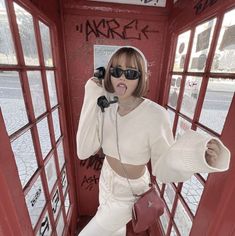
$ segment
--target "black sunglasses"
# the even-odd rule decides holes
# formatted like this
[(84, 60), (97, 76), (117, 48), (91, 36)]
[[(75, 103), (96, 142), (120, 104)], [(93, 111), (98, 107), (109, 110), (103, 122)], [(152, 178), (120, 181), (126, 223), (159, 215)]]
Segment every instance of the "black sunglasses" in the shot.
[(130, 80), (134, 80), (139, 79), (141, 75), (140, 71), (139, 71), (135, 69), (128, 69), (124, 70), (119, 67), (111, 67), (110, 69), (110, 73), (113, 77), (118, 78), (120, 78), (122, 76), (123, 72), (124, 74), (126, 78), (126, 79)]

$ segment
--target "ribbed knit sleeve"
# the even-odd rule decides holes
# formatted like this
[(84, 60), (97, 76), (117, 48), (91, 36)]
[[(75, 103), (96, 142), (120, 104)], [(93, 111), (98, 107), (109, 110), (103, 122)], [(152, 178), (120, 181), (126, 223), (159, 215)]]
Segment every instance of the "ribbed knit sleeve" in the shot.
[(85, 94), (82, 108), (79, 121), (77, 134), (76, 138), (77, 144), (77, 154), (79, 159), (84, 159), (88, 158), (99, 150), (100, 146), (101, 126), (101, 111), (97, 104), (97, 97), (104, 95), (104, 89), (96, 85), (90, 78), (85, 85)]
[(167, 112), (164, 112), (162, 119), (162, 124), (160, 130), (161, 135), (158, 135), (158, 138), (154, 140), (151, 144), (151, 153), (152, 173), (156, 176), (158, 180), (164, 183), (175, 182), (182, 182), (188, 180), (193, 174), (198, 173), (207, 173), (225, 171), (229, 168), (230, 156), (230, 152), (223, 144), (219, 139), (215, 138), (219, 143), (220, 149), (220, 154), (214, 167), (210, 166), (206, 161), (205, 157), (205, 153), (207, 149), (207, 144), (212, 138), (204, 136), (192, 130), (187, 131), (176, 141), (174, 141)]

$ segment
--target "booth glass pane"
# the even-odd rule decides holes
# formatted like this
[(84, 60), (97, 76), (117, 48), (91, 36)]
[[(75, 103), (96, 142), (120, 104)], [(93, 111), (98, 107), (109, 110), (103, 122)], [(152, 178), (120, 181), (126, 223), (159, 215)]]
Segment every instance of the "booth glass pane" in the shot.
[(187, 130), (191, 129), (191, 123), (181, 117), (179, 117), (177, 126), (175, 138), (177, 139), (181, 137)]
[(58, 222), (56, 228), (57, 236), (63, 236), (64, 225), (64, 221), (62, 211), (60, 213)]
[(40, 116), (42, 114), (47, 111), (46, 110), (45, 99), (44, 94), (42, 80), (40, 71), (29, 71), (27, 73), (30, 89), (30, 91), (32, 99), (35, 116), (36, 117)]
[(224, 17), (216, 49), (213, 60), (212, 67), (211, 71), (215, 72), (228, 73), (234, 73), (235, 71), (235, 17), (234, 19), (235, 12), (235, 8), (224, 15)]
[(201, 86), (202, 78), (199, 77), (187, 76), (186, 79), (183, 97), (182, 103), (181, 107), (180, 112), (185, 115), (192, 119), (193, 118), (197, 102), (199, 95), (200, 88)]
[(175, 116), (175, 112), (173, 112), (169, 109), (167, 110), (169, 115), (171, 126), (172, 130), (173, 128), (173, 127)]
[(68, 186), (68, 182), (67, 177), (66, 168), (64, 168), (62, 174), (61, 179), (62, 177), (61, 182), (63, 194), (64, 196), (66, 191), (66, 190)]
[(46, 175), (49, 191), (51, 193), (53, 187), (57, 179), (57, 176), (55, 162), (54, 156), (53, 154), (50, 158), (50, 160), (46, 163), (45, 168)]
[(59, 113), (58, 109), (57, 109), (53, 111), (52, 114), (53, 123), (54, 127), (55, 137), (56, 141), (60, 138), (61, 134), (60, 123), (59, 117)]
[(54, 220), (56, 220), (58, 213), (60, 209), (61, 203), (61, 198), (59, 192), (58, 186), (57, 186), (54, 193), (52, 195), (51, 201), (53, 214), (54, 218)]
[(36, 236), (50, 236), (52, 232), (52, 228), (48, 212), (47, 210), (46, 213), (42, 219), (40, 225), (40, 226), (36, 234)]
[(185, 60), (188, 48), (189, 40), (191, 31), (188, 31), (179, 35), (177, 41), (177, 45), (175, 55), (175, 57), (173, 69), (174, 72), (182, 72), (184, 69)]
[(187, 70), (192, 71), (199, 72), (203, 72), (205, 68), (206, 62), (210, 47), (215, 25), (216, 23), (216, 18), (213, 19), (196, 27), (195, 35), (193, 41), (193, 45), (191, 54), (190, 58), (189, 69)]
[(192, 222), (185, 209), (182, 203), (178, 200), (177, 206), (174, 218), (174, 220), (178, 229), (181, 234), (186, 236), (190, 235), (190, 231), (192, 226)]
[(169, 95), (168, 101), (168, 105), (172, 107), (172, 108), (176, 108), (178, 100), (179, 92), (180, 92), (180, 88), (182, 77), (183, 76), (173, 75), (171, 79), (171, 83)]
[(43, 157), (43, 159), (45, 158), (51, 149), (52, 148), (51, 143), (49, 130), (47, 118), (45, 118), (38, 123), (37, 122), (37, 127), (39, 136), (40, 144)]
[(63, 141), (61, 141), (57, 148), (58, 159), (59, 163), (60, 170), (61, 170), (65, 162), (64, 155)]
[(235, 80), (229, 79), (218, 79), (210, 78), (208, 84), (206, 93), (200, 117), (200, 123), (220, 134), (222, 131), (232, 100), (234, 95), (235, 89)]
[(8, 15), (6, 9), (5, 2), (4, 0), (0, 0), (0, 10), (1, 14), (0, 21), (0, 64), (10, 64), (14, 65), (17, 64), (17, 60), (14, 46), (12, 36), (10, 27), (9, 22)]
[(46, 71), (47, 82), (48, 88), (49, 93), (50, 103), (51, 108), (58, 104), (57, 95), (56, 89), (55, 78), (54, 71)]
[(51, 46), (50, 31), (48, 26), (47, 26), (43, 23), (39, 21), (39, 25), (40, 29), (41, 38), (43, 53), (45, 66), (53, 67), (52, 50)]
[(70, 201), (69, 193), (68, 192), (65, 198), (65, 203), (64, 201), (66, 215), (68, 215), (68, 212), (71, 204)]
[(166, 214), (166, 209), (164, 212), (160, 217), (160, 221), (163, 228), (165, 235), (167, 232), (167, 231), (169, 223), (169, 217), (167, 213)]
[(33, 20), (33, 18), (31, 14), (19, 6), (18, 4), (14, 3), (14, 7), (16, 15), (16, 18), (20, 36), (22, 48), (23, 48), (24, 59), (26, 65), (39, 65), (38, 53), (37, 48), (35, 34)]
[(46, 203), (45, 196), (42, 184), (41, 177), (39, 176), (35, 183), (34, 183), (32, 187), (25, 197), (26, 204), (28, 209), (31, 221), (33, 227), (33, 229), (36, 224), (43, 209)]
[(17, 72), (11, 71), (0, 71), (0, 105), (4, 120), (8, 134), (9, 135), (13, 134), (16, 131), (27, 124), (28, 120), (27, 113), (24, 100), (23, 93), (20, 81), (19, 75)]
[(171, 212), (173, 204), (175, 197), (175, 191), (172, 186), (171, 184), (166, 184), (164, 194), (164, 198), (168, 207), (170, 212)]
[(22, 186), (23, 187), (26, 185), (30, 178), (31, 178), (38, 168), (35, 152), (33, 143), (31, 133), (32, 132), (28, 131), (22, 135), (11, 143), (12, 150), (13, 150), (16, 162), (19, 175)]
[(192, 212), (195, 216), (197, 208), (203, 192), (203, 185), (199, 182), (195, 176), (192, 176), (191, 178), (183, 183), (183, 188), (182, 186), (181, 194), (184, 199)]

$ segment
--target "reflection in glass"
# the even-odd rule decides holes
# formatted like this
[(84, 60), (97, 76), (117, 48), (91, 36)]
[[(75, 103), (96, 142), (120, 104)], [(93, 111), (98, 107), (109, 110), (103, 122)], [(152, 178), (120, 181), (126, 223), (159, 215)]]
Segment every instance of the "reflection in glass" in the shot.
[(172, 186), (171, 184), (166, 184), (165, 190), (164, 193), (164, 198), (170, 211), (171, 211), (173, 204), (175, 196), (175, 191)]
[(175, 59), (174, 64), (173, 71), (183, 71), (185, 62), (185, 58), (187, 53), (189, 40), (191, 31), (187, 31), (187, 32), (180, 34), (177, 40), (177, 45)]
[(50, 159), (47, 163), (45, 167), (46, 176), (49, 190), (49, 194), (50, 193), (57, 179), (57, 176), (55, 162), (54, 156), (53, 154), (50, 158)]
[(48, 212), (47, 210), (46, 213), (42, 219), (40, 225), (40, 226), (36, 235), (37, 236), (51, 236), (52, 228)]
[(11, 71), (0, 71), (0, 105), (3, 116), (8, 134), (10, 135), (12, 134), (28, 123), (28, 119), (25, 105), (23, 95), (22, 89), (20, 81), (19, 75), (17, 72)]
[(17, 64), (17, 60), (15, 50), (13, 43), (10, 27), (8, 17), (4, 0), (0, 0), (0, 44), (0, 64)]
[(210, 78), (209, 80), (207, 89), (201, 113), (200, 119), (199, 121), (206, 126), (211, 129), (220, 134), (222, 131), (226, 117), (228, 113), (234, 94), (235, 90), (235, 80), (227, 79), (216, 79)]
[(12, 149), (13, 150), (17, 166), (18, 171), (22, 186), (23, 187), (26, 185), (29, 180), (33, 175), (37, 169), (38, 167), (34, 148), (31, 133), (32, 132), (28, 131), (22, 135), (11, 143)]
[(32, 15), (22, 8), (17, 4), (14, 1), (14, 7), (16, 15), (16, 18), (20, 36), (22, 48), (23, 48), (24, 59), (26, 65), (39, 65), (38, 54), (36, 42), (33, 19)]
[(187, 76), (186, 79), (183, 97), (182, 103), (180, 111), (183, 114), (191, 118), (193, 118), (197, 102), (202, 80), (200, 77), (197, 77)]
[(169, 96), (168, 101), (168, 105), (174, 108), (176, 108), (178, 100), (178, 96), (180, 91), (180, 88), (182, 77), (177, 75), (173, 75), (171, 79), (171, 83)]
[(210, 47), (216, 21), (216, 18), (213, 19), (196, 27), (195, 35), (193, 41), (192, 53), (191, 54), (189, 67), (189, 71), (193, 71), (200, 72), (204, 71), (206, 62)]
[(37, 117), (43, 113), (46, 112), (46, 108), (44, 94), (43, 88), (41, 75), (40, 71), (28, 71), (27, 73), (30, 89), (30, 91), (32, 99), (35, 116), (36, 117)]
[(46, 71), (47, 81), (48, 88), (50, 101), (50, 106), (53, 107), (58, 104), (56, 89), (55, 79), (54, 72), (52, 71)]
[(62, 236), (63, 235), (64, 225), (64, 221), (62, 211), (60, 213), (58, 222), (56, 227), (56, 231), (58, 236)]
[(179, 117), (177, 126), (175, 138), (177, 139), (181, 137), (187, 130), (191, 129), (191, 123), (181, 117)]
[(56, 141), (58, 140), (61, 135), (61, 132), (59, 118), (59, 113), (57, 108), (56, 111), (55, 109), (52, 113), (52, 116), (54, 128), (55, 135)]
[(195, 215), (198, 205), (202, 195), (203, 189), (204, 189), (202, 185), (197, 179), (195, 176), (192, 176), (189, 180), (184, 182), (183, 185), (181, 192), (181, 193), (189, 207), (192, 213)]
[(43, 159), (45, 158), (51, 149), (51, 142), (50, 138), (49, 129), (48, 125), (47, 118), (45, 118), (38, 123), (37, 122), (37, 127), (39, 136), (40, 144), (43, 157)]
[(48, 26), (47, 26), (43, 23), (39, 21), (39, 25), (40, 29), (41, 39), (43, 51), (44, 60), (45, 66), (53, 66), (52, 53), (51, 43), (50, 36), (50, 31)]
[(25, 199), (28, 210), (33, 228), (36, 224), (43, 209), (46, 203), (45, 196), (42, 184), (41, 177), (39, 176), (35, 183), (34, 183), (32, 187), (25, 197)]
[(186, 236), (190, 235), (190, 231), (192, 226), (192, 222), (186, 211), (184, 207), (180, 201), (178, 201), (176, 210), (174, 218), (174, 220), (181, 235), (185, 235)]
[(235, 9), (232, 10), (225, 14), (222, 25), (214, 57), (211, 71), (217, 72), (228, 73), (234, 73), (235, 71), (235, 37), (234, 39), (235, 33), (235, 19), (234, 17), (235, 13)]

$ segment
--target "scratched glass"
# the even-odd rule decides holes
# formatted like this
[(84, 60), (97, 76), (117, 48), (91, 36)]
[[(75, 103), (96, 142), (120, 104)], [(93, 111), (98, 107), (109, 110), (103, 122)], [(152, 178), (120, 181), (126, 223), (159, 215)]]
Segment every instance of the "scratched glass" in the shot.
[(28, 65), (39, 65), (38, 53), (34, 28), (33, 18), (31, 14), (14, 2), (14, 7), (16, 16), (17, 24), (19, 30), (20, 38), (24, 56), (25, 64)]
[(68, 216), (68, 212), (71, 204), (70, 201), (69, 192), (67, 192), (67, 194), (65, 198), (65, 203), (64, 201), (66, 215)]
[(187, 31), (179, 35), (177, 41), (177, 45), (175, 55), (175, 57), (173, 69), (174, 72), (182, 72), (184, 70), (185, 60), (188, 48), (189, 40), (191, 31)]
[(61, 199), (58, 186), (56, 186), (56, 188), (54, 192), (51, 196), (52, 211), (53, 213), (54, 220), (56, 220), (60, 209), (61, 207)]
[(13, 64), (13, 65), (17, 64), (17, 61), (16, 54), (13, 42), (11, 31), (9, 23), (8, 15), (6, 9), (5, 2), (4, 0), (0, 0), (0, 10), (1, 14), (0, 21), (0, 64)]
[(183, 98), (181, 107), (180, 112), (185, 115), (192, 119), (193, 118), (197, 102), (201, 85), (202, 78), (193, 76), (187, 76), (186, 79), (184, 90)]
[(49, 95), (50, 103), (51, 108), (58, 104), (56, 88), (55, 80), (55, 76), (53, 71), (46, 71), (47, 83)]
[(50, 135), (49, 130), (47, 118), (44, 118), (44, 119), (37, 123), (38, 134), (39, 136), (40, 145), (42, 153), (43, 159), (45, 159), (45, 158), (51, 149), (52, 148), (51, 143)]
[(65, 166), (62, 172), (61, 179), (61, 183), (62, 187), (63, 195), (65, 195), (66, 190), (68, 186), (67, 174), (66, 170)]
[(169, 217), (167, 211), (165, 210), (163, 214), (163, 215), (160, 216), (160, 221), (165, 234), (167, 233), (167, 231), (169, 223)]
[(220, 32), (218, 41), (216, 49), (213, 60), (211, 71), (213, 72), (230, 73), (234, 73), (235, 71), (235, 42), (234, 38), (235, 32), (235, 19), (234, 17), (235, 13), (235, 9), (233, 9), (225, 14)]
[(199, 182), (195, 176), (192, 176), (191, 178), (183, 183), (183, 188), (182, 186), (181, 194), (194, 216), (196, 213), (196, 211), (198, 207), (199, 203), (200, 200), (204, 189), (203, 185)]
[(39, 218), (46, 203), (46, 201), (45, 196), (42, 184), (41, 178), (39, 175), (37, 179), (25, 197), (25, 199), (28, 211), (30, 216), (32, 227), (34, 228)]
[(40, 21), (39, 20), (39, 25), (41, 38), (43, 53), (45, 67), (46, 66), (52, 67), (53, 66), (52, 51), (51, 42), (50, 31), (49, 27)]
[(57, 152), (59, 164), (60, 170), (61, 170), (64, 165), (65, 161), (64, 154), (63, 139), (59, 144), (57, 148)]
[(52, 230), (52, 228), (48, 212), (47, 210), (41, 221), (39, 224), (39, 228), (36, 234), (36, 236), (51, 236)]
[(28, 71), (27, 73), (29, 84), (31, 97), (32, 99), (33, 106), (35, 117), (37, 117), (46, 112), (46, 107), (44, 93), (41, 75), (40, 71)]
[(227, 115), (234, 95), (235, 89), (235, 79), (209, 78), (209, 80), (206, 92), (205, 98), (203, 104), (201, 113), (200, 118), (199, 120), (201, 124), (203, 124), (209, 128), (220, 134), (222, 132)]
[(18, 72), (12, 71), (0, 71), (0, 104), (1, 110), (4, 120), (8, 135), (10, 135), (24, 126), (28, 123), (28, 120), (26, 108), (23, 95), (23, 92)]
[(63, 235), (64, 225), (64, 221), (62, 211), (60, 211), (59, 219), (56, 227), (57, 236), (62, 236)]
[(171, 107), (176, 109), (178, 100), (179, 92), (180, 92), (180, 88), (181, 84), (182, 76), (177, 75), (173, 75), (171, 79), (171, 83), (169, 95), (168, 101), (168, 105)]
[(190, 235), (190, 231), (192, 226), (192, 222), (183, 205), (180, 200), (178, 200), (176, 210), (174, 217), (174, 220), (179, 231), (181, 235), (185, 235), (186, 236)]
[(35, 152), (31, 133), (32, 132), (28, 131), (22, 135), (11, 143), (12, 151), (13, 149), (15, 159), (17, 166), (18, 172), (23, 189), (24, 187), (36, 171), (38, 168)]
[(170, 212), (171, 212), (175, 197), (175, 191), (171, 184), (166, 184), (164, 192), (164, 198), (166, 202), (168, 208)]
[(50, 194), (51, 192), (53, 187), (57, 179), (57, 176), (55, 162), (54, 155), (52, 155), (47, 163), (46, 162), (45, 169), (46, 175), (48, 187), (49, 189)]
[(53, 123), (55, 136), (56, 141), (60, 138), (61, 134), (60, 122), (59, 115), (59, 110), (57, 109), (53, 111), (52, 114)]
[(213, 37), (214, 30), (216, 22), (216, 18), (213, 19), (202, 24), (197, 26), (196, 29), (193, 41), (192, 51), (190, 56), (189, 71), (198, 72), (204, 72), (208, 54), (210, 49), (211, 41)]

